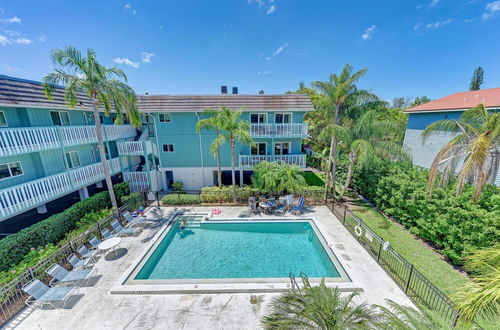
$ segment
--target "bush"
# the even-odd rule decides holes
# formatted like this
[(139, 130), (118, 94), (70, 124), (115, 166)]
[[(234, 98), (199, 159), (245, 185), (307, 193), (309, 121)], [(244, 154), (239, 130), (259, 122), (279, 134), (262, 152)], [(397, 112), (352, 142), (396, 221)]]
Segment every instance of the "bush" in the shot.
[[(202, 188), (200, 198), (203, 203), (229, 203), (233, 202), (232, 190), (232, 186), (223, 186), (220, 188), (216, 186), (211, 187), (206, 187)], [(248, 186), (242, 187), (236, 187), (237, 200), (241, 202), (247, 202), (249, 197), (258, 193), (259, 191), (258, 189)]]
[(387, 214), (406, 227), (413, 233), (423, 239), (433, 243), (442, 250), (443, 254), (451, 259), (454, 264), (461, 264), (463, 257), (475, 250), (492, 246), (495, 242), (499, 241), (500, 225), (500, 188), (493, 185), (487, 185), (477, 203), (472, 203), (473, 187), (467, 184), (461, 196), (456, 197), (453, 182), (445, 188), (435, 188), (432, 199), (429, 195), (427, 184), (429, 171), (425, 169), (419, 169), (407, 164), (385, 162), (381, 162), (379, 166), (375, 166), (355, 175), (353, 187), (360, 193), (368, 198)]
[(183, 182), (174, 182), (172, 185), (172, 186), (175, 192), (176, 191), (182, 191), (183, 189)]
[[(64, 211), (54, 215), (46, 219), (5, 238), (0, 241), (0, 272), (8, 270), (12, 266), (17, 265), (29, 253), (31, 248), (38, 248), (43, 247), (49, 244), (55, 244), (64, 238), (67, 233), (76, 228), (79, 221), (87, 214), (97, 211), (110, 208), (109, 192), (105, 191), (92, 196), (85, 200), (76, 203)], [(122, 196), (130, 194), (130, 190), (127, 183), (121, 183), (114, 186), (114, 189), (117, 201), (121, 201)]]
[(162, 202), (163, 204), (172, 205), (187, 205), (200, 204), (200, 195), (196, 194), (188, 194), (172, 193), (168, 195), (167, 195), (162, 198)]

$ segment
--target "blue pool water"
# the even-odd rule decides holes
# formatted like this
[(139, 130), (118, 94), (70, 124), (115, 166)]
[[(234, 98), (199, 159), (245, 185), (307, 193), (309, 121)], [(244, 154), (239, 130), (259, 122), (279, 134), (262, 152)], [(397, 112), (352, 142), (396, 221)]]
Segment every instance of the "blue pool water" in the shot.
[(207, 279), (222, 278), (286, 278), (292, 271), (296, 276), (302, 272), (311, 277), (340, 277), (339, 273), (327, 254), (309, 222), (297, 222), (291, 223), (277, 222), (275, 223), (202, 223), (200, 227), (181, 229), (178, 224), (167, 233), (138, 273), (134, 279), (196, 279), (203, 278)]

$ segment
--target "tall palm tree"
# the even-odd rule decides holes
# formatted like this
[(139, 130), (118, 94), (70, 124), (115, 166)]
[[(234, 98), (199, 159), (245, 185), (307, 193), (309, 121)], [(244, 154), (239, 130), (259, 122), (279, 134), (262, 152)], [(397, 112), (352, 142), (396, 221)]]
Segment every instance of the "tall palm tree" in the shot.
[(108, 163), (106, 159), (103, 135), (98, 111), (103, 108), (105, 116), (109, 116), (112, 108), (117, 116), (114, 124), (122, 124), (124, 114), (135, 127), (140, 127), (139, 113), (136, 103), (136, 95), (133, 89), (127, 85), (127, 78), (123, 71), (117, 68), (108, 68), (99, 63), (96, 58), (95, 50), (88, 49), (85, 56), (75, 47), (69, 46), (63, 49), (54, 49), (51, 54), (51, 59), (55, 67), (54, 72), (48, 74), (42, 79), (46, 95), (50, 100), (57, 85), (62, 85), (64, 89), (64, 98), (69, 107), (76, 107), (80, 91), (85, 93), (92, 103), (94, 120), (98, 143), (98, 148), (112, 207), (116, 209), (117, 203), (114, 192)]
[(352, 300), (360, 294), (355, 292), (347, 296), (343, 297), (337, 288), (327, 287), (323, 279), (318, 286), (311, 286), (307, 278), (303, 278), (303, 288), (293, 285), (295, 281), (292, 281), (292, 288), (273, 299), (271, 308), (272, 312), (262, 318), (262, 323), (265, 329), (326, 329), (330, 330), (343, 329), (367, 329), (369, 324), (375, 320), (376, 316), (368, 305), (364, 304), (355, 305)]
[(348, 152), (349, 163), (346, 180), (338, 198), (342, 198), (350, 186), (355, 168), (363, 169), (368, 167), (377, 159), (388, 159), (406, 161), (410, 161), (410, 156), (403, 146), (393, 141), (393, 133), (397, 128), (397, 123), (391, 121), (381, 120), (377, 120), (377, 110), (370, 110), (362, 115), (356, 122), (353, 127), (345, 132), (344, 144)]
[[(341, 124), (341, 112), (345, 111), (352, 99), (364, 95), (366, 91), (358, 90), (355, 84), (368, 70), (364, 68), (353, 74), (351, 65), (346, 64), (339, 75), (335, 74), (331, 74), (327, 82), (318, 81), (313, 82), (312, 86), (318, 90), (322, 94), (327, 97), (321, 99), (320, 108), (328, 112), (333, 118), (332, 124), (337, 126)], [(330, 142), (329, 164), (325, 182), (325, 192), (328, 193), (329, 185), (333, 186), (333, 193), (335, 196), (336, 175), (336, 171), (338, 160), (338, 139), (336, 134), (332, 134)]]
[[(440, 120), (428, 125), (421, 135), (423, 144), (432, 136), (444, 132), (454, 133), (454, 137), (437, 153), (431, 166), (429, 177), (429, 193), (432, 197), (432, 192), (439, 169), (443, 169), (443, 179), (456, 170), (458, 163), (463, 159), (456, 186), (456, 196), (460, 195), (466, 182), (473, 179), (475, 187), (473, 198), (474, 203), (478, 200), (484, 186), (490, 178), (495, 177), (499, 168), (500, 158), (499, 146), (500, 140), (500, 113), (490, 112), (482, 104), (463, 112), (458, 120)], [(440, 185), (444, 185), (447, 180), (441, 180)]]
[(220, 189), (222, 186), (222, 173), (221, 166), (220, 149), (224, 143), (224, 139), (220, 137), (220, 132), (222, 125), (220, 114), (219, 110), (208, 108), (203, 112), (209, 116), (208, 118), (198, 120), (196, 127), (196, 131), (199, 133), (202, 128), (207, 129), (214, 129), (216, 134), (215, 139), (211, 143), (209, 152), (216, 157), (217, 164), (218, 180), (218, 185)]
[(227, 107), (222, 107), (220, 111), (221, 134), (217, 143), (220, 147), (227, 141), (229, 142), (231, 155), (232, 186), (233, 201), (236, 202), (236, 190), (235, 167), (235, 147), (236, 141), (245, 144), (249, 144), (253, 141), (250, 136), (250, 124), (242, 119), (242, 110), (233, 110)]

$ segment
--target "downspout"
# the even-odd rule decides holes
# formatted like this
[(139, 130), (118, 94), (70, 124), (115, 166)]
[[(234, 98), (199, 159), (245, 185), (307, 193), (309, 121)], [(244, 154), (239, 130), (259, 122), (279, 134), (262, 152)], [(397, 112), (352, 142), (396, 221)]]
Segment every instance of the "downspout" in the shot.
[[(202, 143), (201, 130), (200, 131), (198, 134), (199, 138), (200, 156), (202, 171), (202, 175), (203, 185), (205, 188), (206, 184), (205, 179), (204, 164), (203, 151), (202, 147)], [(195, 112), (196, 117), (197, 116), (199, 122), (200, 118), (198, 112)]]

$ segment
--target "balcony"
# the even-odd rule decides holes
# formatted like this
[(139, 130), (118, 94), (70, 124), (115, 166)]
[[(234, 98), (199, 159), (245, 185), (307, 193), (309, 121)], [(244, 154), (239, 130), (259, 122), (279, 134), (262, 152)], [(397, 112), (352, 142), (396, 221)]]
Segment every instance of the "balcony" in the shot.
[[(64, 172), (0, 190), (0, 221), (38, 206), (65, 195), (71, 192), (102, 180), (104, 180), (104, 174), (101, 162), (81, 167)], [(112, 175), (121, 171), (120, 163), (117, 157), (108, 162)]]
[[(4, 129), (0, 130), (0, 157), (53, 149), (90, 143), (97, 143), (96, 126), (87, 125), (85, 126), (60, 126), (38, 127), (27, 127)], [(136, 129), (131, 125), (104, 125), (103, 130), (105, 140), (115, 140), (136, 137)]]
[(299, 138), (303, 138), (307, 137), (308, 131), (308, 125), (305, 123), (299, 123), (295, 124), (251, 124), (250, 129), (250, 133), (251, 137), (256, 138), (269, 138), (276, 137)]
[(288, 164), (297, 166), (302, 168), (306, 167), (306, 154), (293, 154), (291, 155), (239, 155), (239, 167), (245, 169), (250, 169), (262, 161), (275, 162), (279, 164)]
[(152, 142), (149, 140), (142, 141), (120, 141), (117, 143), (119, 155), (123, 156), (127, 155), (134, 156), (132, 155), (140, 156), (144, 156), (149, 154), (153, 152)]

